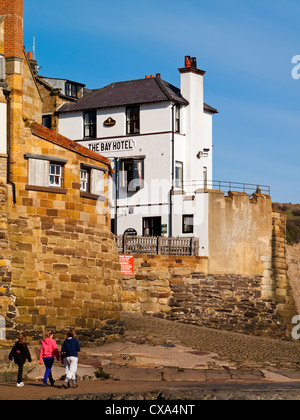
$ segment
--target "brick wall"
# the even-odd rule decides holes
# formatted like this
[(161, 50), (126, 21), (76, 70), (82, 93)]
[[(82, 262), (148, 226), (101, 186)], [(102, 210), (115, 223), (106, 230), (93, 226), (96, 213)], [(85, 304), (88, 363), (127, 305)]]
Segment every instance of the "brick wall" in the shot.
[(1, 0), (0, 5), (0, 15), (6, 15), (5, 22), (5, 53), (6, 57), (23, 57), (23, 0)]

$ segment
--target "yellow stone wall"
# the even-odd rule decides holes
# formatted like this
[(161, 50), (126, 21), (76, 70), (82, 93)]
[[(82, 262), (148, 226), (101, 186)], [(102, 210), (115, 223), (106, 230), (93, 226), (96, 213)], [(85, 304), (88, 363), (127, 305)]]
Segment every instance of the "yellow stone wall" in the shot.
[[(104, 191), (104, 198), (99, 200), (82, 197), (80, 190), (80, 165), (85, 164), (105, 169), (105, 179), (109, 177), (109, 165), (104, 161), (103, 163), (33, 134), (31, 120), (40, 122), (43, 105), (42, 100), (26, 57), (23, 58), (21, 72), (8, 74), (8, 82), (11, 89), (12, 111), (12, 155), (11, 178), (16, 190), (16, 203), (13, 202), (12, 186), (2, 184), (0, 190), (0, 248), (2, 255), (0, 262), (0, 314), (7, 319), (7, 339), (14, 338), (19, 331), (27, 331), (30, 340), (41, 338), (45, 329), (52, 328), (57, 331), (72, 327), (79, 331), (81, 340), (105, 340), (106, 335), (113, 336), (123, 332), (120, 326), (121, 308), (121, 278), (120, 267), (115, 240), (110, 231), (110, 212), (108, 206), (108, 187)], [(24, 156), (28, 153), (67, 159), (64, 169), (64, 184), (61, 192), (28, 187), (28, 160)]]

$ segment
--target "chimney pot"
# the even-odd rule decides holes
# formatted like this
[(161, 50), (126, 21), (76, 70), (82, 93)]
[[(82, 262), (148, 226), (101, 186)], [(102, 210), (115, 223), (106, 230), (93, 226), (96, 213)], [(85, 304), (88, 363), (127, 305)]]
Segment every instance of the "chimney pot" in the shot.
[(159, 73), (157, 73), (156, 76), (157, 78), (161, 78), (161, 74)]
[(32, 52), (28, 52), (28, 59), (31, 60), (33, 59), (33, 53)]
[(150, 77), (151, 76), (147, 75), (146, 74), (145, 79), (149, 79)]
[(191, 67), (196, 69), (197, 67), (197, 61), (196, 57), (192, 57), (191, 60)]
[(187, 67), (187, 68), (192, 66), (191, 56), (185, 56), (185, 67)]

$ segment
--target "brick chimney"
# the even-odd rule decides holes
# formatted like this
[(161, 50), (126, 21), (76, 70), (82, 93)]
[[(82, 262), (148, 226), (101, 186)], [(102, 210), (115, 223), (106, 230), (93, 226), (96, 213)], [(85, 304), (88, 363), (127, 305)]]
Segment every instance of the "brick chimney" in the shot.
[(23, 58), (23, 0), (0, 0), (0, 15), (5, 16), (5, 24), (4, 47), (5, 57), (14, 57)]

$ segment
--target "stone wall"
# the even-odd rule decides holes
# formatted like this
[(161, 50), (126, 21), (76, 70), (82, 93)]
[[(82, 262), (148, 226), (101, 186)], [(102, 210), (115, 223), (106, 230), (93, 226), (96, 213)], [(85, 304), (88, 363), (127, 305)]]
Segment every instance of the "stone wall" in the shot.
[[(120, 267), (115, 239), (110, 230), (110, 213), (108, 207), (108, 180), (111, 173), (110, 164), (108, 160), (85, 149), (32, 121), (41, 119), (42, 101), (25, 56), (21, 62), (21, 70), (18, 74), (12, 69), (7, 79), (11, 88), (12, 110), (12, 154), (11, 177), (16, 189), (16, 204), (13, 200), (11, 186), (0, 185), (0, 315), (6, 318), (6, 339), (15, 339), (21, 330), (26, 332), (30, 341), (40, 340), (48, 328), (63, 336), (67, 328), (75, 328), (82, 343), (87, 342), (102, 342), (107, 338), (118, 337), (123, 331), (121, 316), (121, 278)], [(50, 161), (63, 161), (63, 184), (61, 188), (41, 187), (29, 183), (29, 161), (26, 154), (35, 155), (35, 159), (42, 159)], [(102, 195), (82, 194), (80, 187), (80, 173), (81, 165), (86, 165), (90, 168), (101, 170), (105, 181)]]
[(191, 278), (183, 279), (180, 284), (171, 284), (172, 297), (170, 301), (172, 312), (168, 318), (181, 322), (230, 331), (239, 332), (248, 334), (281, 337), (286, 337), (287, 327), (279, 324), (279, 320), (276, 311), (276, 306), (273, 301), (269, 301), (262, 298), (261, 286), (262, 280), (260, 276), (254, 276), (248, 277), (236, 275), (199, 275), (192, 274)]
[(288, 274), (288, 268), (286, 246), (286, 222), (287, 218), (285, 213), (277, 210), (272, 213), (272, 228), (273, 226), (272, 235), (272, 269), (274, 281), (275, 293), (275, 300), (278, 306), (278, 314), (282, 322), (290, 326), (293, 316), (297, 314), (297, 311), (290, 280)]
[(208, 259), (204, 257), (187, 257), (183, 258), (171, 256), (151, 255), (136, 255), (134, 258), (134, 268), (135, 276), (123, 276), (123, 310), (127, 312), (133, 312), (141, 314), (154, 315), (163, 315), (170, 314), (172, 310), (170, 302), (173, 293), (170, 286), (180, 284), (185, 279), (190, 279), (192, 275), (207, 272)]
[(43, 106), (41, 98), (35, 78), (32, 72), (30, 64), (26, 55), (24, 56), (23, 77), (23, 118), (28, 118), (37, 122), (40, 123), (42, 122), (42, 108)]
[(0, 154), (0, 183), (6, 183), (7, 175), (7, 155), (4, 155)]
[(240, 192), (229, 192), (227, 197), (222, 191), (206, 190), (209, 197), (209, 272), (215, 274), (232, 273), (244, 276), (250, 276), (258, 274), (266, 274), (266, 281), (270, 276), (272, 253), (272, 204), (270, 196), (258, 194), (254, 194), (251, 200), (248, 194)]
[(288, 272), (288, 276), (291, 287), (292, 288), (295, 305), (297, 309), (297, 314), (300, 314), (300, 244), (293, 245), (287, 246), (287, 256)]
[(14, 326), (14, 323), (10, 320), (16, 316), (15, 299), (11, 294), (11, 272), (12, 254), (9, 243), (8, 230), (7, 208), (8, 188), (6, 185), (0, 184), (0, 315), (6, 317), (6, 327), (10, 328)]
[(51, 129), (58, 133), (59, 129), (59, 119), (56, 113), (57, 109), (65, 103), (71, 103), (75, 101), (74, 99), (66, 97), (61, 95), (60, 89), (55, 89), (44, 80), (36, 76), (36, 83), (43, 102), (43, 108), (42, 110), (43, 114), (51, 114)]
[[(102, 339), (106, 335), (120, 334), (121, 301), (120, 268), (115, 240), (109, 229), (110, 217), (107, 211), (107, 188), (100, 200), (82, 197), (80, 193), (80, 167), (82, 163), (106, 167), (105, 165), (37, 137), (32, 134), (30, 129), (24, 127), (22, 142), (14, 147), (16, 160), (13, 169), (13, 178), (15, 182), (17, 203), (13, 204), (11, 194), (6, 196), (7, 202), (5, 212), (6, 222), (4, 235), (11, 253), (10, 274), (10, 294), (15, 303), (15, 311), (9, 315), (10, 327), (7, 332), (7, 338), (16, 337), (16, 331), (25, 330), (31, 338), (42, 337), (45, 329), (52, 328), (57, 331), (70, 327), (74, 327), (86, 335), (87, 340)], [(28, 160), (24, 158), (25, 152), (33, 152), (41, 155), (63, 157), (67, 160), (64, 169), (64, 189), (54, 191), (50, 189), (27, 186)], [(3, 298), (0, 297), (1, 314), (7, 315), (4, 308)], [(109, 173), (107, 168), (104, 176), (108, 179)]]
[[(135, 275), (123, 277), (123, 310), (146, 315), (164, 317), (182, 322), (239, 332), (276, 337), (289, 337), (292, 317), (297, 313), (287, 272), (285, 235), (286, 223), (285, 214), (278, 212), (273, 212), (269, 196), (256, 195), (252, 201), (244, 194), (230, 192), (230, 198), (219, 192), (212, 192), (210, 205), (215, 204), (211, 218), (216, 222), (213, 231), (215, 236), (210, 246), (212, 258), (194, 257), (149, 256), (145, 255), (134, 256)], [(246, 253), (245, 261), (241, 260)]]
[(180, 258), (176, 257), (139, 255), (134, 257), (135, 276), (123, 276), (123, 311), (146, 315), (162, 317), (180, 322), (189, 323), (207, 327), (250, 334), (277, 337), (287, 337), (287, 329), (285, 325), (281, 324), (276, 312), (276, 303), (272, 300), (264, 299), (262, 295), (262, 276), (247, 276), (224, 274), (208, 274), (208, 259), (201, 257), (186, 257)]

